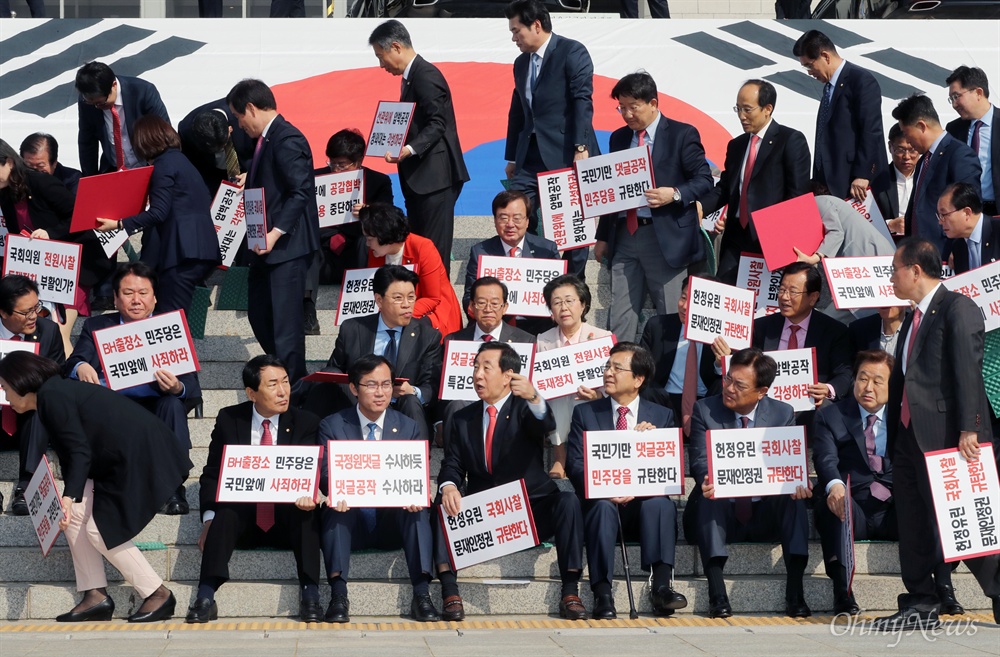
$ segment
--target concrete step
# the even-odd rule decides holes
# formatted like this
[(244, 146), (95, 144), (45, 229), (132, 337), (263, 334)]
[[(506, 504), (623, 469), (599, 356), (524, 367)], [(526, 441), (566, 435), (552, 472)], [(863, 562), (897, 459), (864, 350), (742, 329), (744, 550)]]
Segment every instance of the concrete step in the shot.
[[(229, 362), (244, 363), (251, 358), (264, 353), (250, 331), (249, 323), (240, 335), (207, 335), (203, 340), (193, 340), (200, 362)], [(306, 336), (306, 360), (326, 362), (332, 353), (335, 342), (336, 336), (328, 334), (315, 336)]]

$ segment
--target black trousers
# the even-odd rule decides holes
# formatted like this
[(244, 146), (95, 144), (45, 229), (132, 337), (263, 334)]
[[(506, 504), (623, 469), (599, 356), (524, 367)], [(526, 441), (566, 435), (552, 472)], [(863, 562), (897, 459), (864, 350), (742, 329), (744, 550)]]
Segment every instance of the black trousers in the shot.
[(454, 231), (455, 204), (465, 183), (460, 182), (428, 194), (419, 194), (410, 188), (401, 175), (400, 181), (405, 203), (407, 217), (411, 230), (416, 234), (431, 240), (436, 246), (446, 270), (449, 270), (451, 260)]
[[(874, 540), (899, 541), (896, 508), (893, 497), (887, 503), (867, 495), (863, 498), (859, 495), (852, 498), (854, 540)], [(837, 516), (828, 508), (826, 495), (816, 498), (814, 509), (814, 518), (821, 542), (827, 574), (830, 575), (832, 563), (842, 564), (841, 545), (843, 524)]]
[(305, 287), (306, 275), (313, 253), (308, 255), (275, 265), (259, 263), (250, 266), (248, 274), (248, 319), (256, 339), (266, 353), (275, 355), (285, 363), (291, 384), (306, 375), (304, 322), (302, 303)]
[(675, 559), (676, 537), (676, 503), (667, 497), (636, 498), (624, 506), (614, 504), (609, 499), (583, 501), (584, 510), (585, 534), (590, 581), (592, 587), (596, 584), (613, 580), (619, 517), (626, 540), (640, 541), (641, 568), (649, 571), (653, 565), (660, 562), (673, 566)]
[(305, 17), (305, 9), (304, 0), (271, 0), (270, 11), (269, 17), (273, 18), (294, 17)]
[(768, 496), (752, 503), (752, 516), (745, 525), (736, 519), (734, 500), (729, 498), (715, 499), (704, 498), (699, 487), (690, 494), (692, 499), (696, 495), (700, 498), (697, 502), (698, 523), (695, 531), (701, 557), (704, 563), (714, 557), (728, 557), (727, 543), (744, 542), (780, 542), (785, 555), (795, 555), (808, 556), (808, 511), (804, 501), (791, 499), (789, 495)]
[(433, 558), (433, 539), (428, 508), (415, 512), (394, 508), (384, 508), (374, 509), (376, 522), (374, 531), (369, 531), (361, 509), (353, 508), (343, 513), (327, 507), (321, 512), (321, 545), (328, 579), (337, 571), (346, 582), (349, 572), (351, 551), (375, 548), (383, 550), (403, 549), (411, 584), (417, 584), (424, 574), (434, 577)]
[(178, 266), (158, 272), (156, 313), (160, 314), (180, 309), (189, 313), (195, 287), (204, 284), (206, 278), (217, 268), (214, 262), (199, 260), (187, 260)]
[(198, 0), (199, 13), (199, 17), (206, 18), (218, 18), (223, 16), (223, 5), (222, 0)]

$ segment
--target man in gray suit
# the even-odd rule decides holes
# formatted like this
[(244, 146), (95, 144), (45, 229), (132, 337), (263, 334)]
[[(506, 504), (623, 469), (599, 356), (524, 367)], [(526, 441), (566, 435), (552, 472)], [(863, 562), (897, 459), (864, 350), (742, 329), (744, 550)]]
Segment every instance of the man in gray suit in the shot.
[[(904, 320), (896, 350), (886, 417), (888, 450), (892, 463), (899, 532), (899, 559), (902, 579), (908, 593), (898, 596), (898, 613), (876, 620), (877, 626), (886, 631), (902, 631), (919, 627), (936, 627), (940, 602), (932, 575), (943, 554), (939, 536), (933, 517), (933, 504), (925, 458), (927, 452), (957, 447), (963, 459), (978, 460), (981, 445), (993, 441), (990, 410), (983, 381), (984, 320), (976, 303), (962, 295), (948, 290), (941, 285), (941, 254), (929, 240), (911, 238), (901, 243), (894, 256), (892, 281), (896, 296), (917, 304), (913, 314)], [(995, 621), (1000, 621), (1000, 554), (965, 561), (992, 602)]]

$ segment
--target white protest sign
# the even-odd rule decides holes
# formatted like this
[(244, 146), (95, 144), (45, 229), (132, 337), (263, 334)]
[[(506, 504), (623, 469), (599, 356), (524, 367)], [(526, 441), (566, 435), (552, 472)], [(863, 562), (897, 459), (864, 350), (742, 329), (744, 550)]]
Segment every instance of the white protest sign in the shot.
[(685, 325), (685, 338), (691, 341), (710, 344), (719, 336), (723, 337), (731, 349), (736, 350), (750, 347), (754, 320), (755, 294), (752, 290), (748, 290), (692, 276), (689, 281), (687, 321)]
[(717, 221), (725, 217), (729, 205), (723, 205), (720, 209), (710, 214), (703, 216), (701, 223), (702, 229), (712, 235), (715, 231), (715, 225)]
[(358, 221), (353, 212), (354, 204), (364, 203), (364, 169), (333, 173), (316, 176), (315, 181), (316, 199), (320, 228), (329, 227)]
[(647, 206), (645, 192), (654, 187), (649, 147), (644, 145), (633, 148), (579, 160), (574, 163), (579, 183), (583, 215), (588, 218), (595, 218), (601, 215), (614, 213)]
[(112, 258), (116, 254), (118, 250), (128, 239), (128, 234), (126, 230), (121, 230), (103, 231), (93, 230), (107, 257)]
[(492, 276), (505, 283), (508, 288), (508, 315), (526, 317), (549, 317), (550, 313), (542, 293), (547, 281), (567, 273), (567, 261), (558, 259), (529, 258), (481, 255), (478, 263), (477, 278)]
[(536, 352), (530, 380), (540, 395), (547, 400), (558, 398), (576, 393), (579, 386), (594, 388), (603, 387), (603, 376), (610, 352), (616, 341), (615, 336), (611, 335), (602, 338), (583, 340), (577, 344), (541, 352)]
[[(777, 372), (774, 380), (768, 391), (768, 397), (791, 405), (796, 412), (815, 410), (814, 399), (809, 395), (808, 386), (818, 383), (816, 366), (815, 347), (790, 350), (767, 351), (763, 354), (773, 357), (777, 365)], [(724, 357), (723, 374), (728, 370), (732, 356)]]
[(583, 447), (585, 498), (596, 499), (618, 497), (645, 497), (683, 494), (684, 480), (683, 451), (681, 428), (661, 428), (645, 431), (621, 431), (615, 430), (585, 431), (583, 435)]
[(178, 310), (144, 319), (112, 326), (94, 332), (93, 336), (106, 380), (112, 390), (119, 390), (155, 381), (155, 372), (160, 369), (168, 370), (176, 376), (197, 371), (199, 364), (183, 310)]
[(908, 306), (910, 302), (897, 298), (891, 280), (893, 255), (879, 256), (828, 258), (822, 260), (831, 294), (836, 308), (840, 310), (897, 306)]
[[(10, 340), (0, 339), (0, 361), (10, 353), (17, 351), (26, 351), (38, 354), (39, 350), (39, 343), (34, 341)], [(10, 405), (6, 398), (5, 392), (0, 388), (0, 406), (8, 406)]]
[(453, 569), (457, 570), (536, 546), (538, 541), (526, 489), (522, 479), (481, 492), (463, 497), (461, 501), (461, 511), (453, 517), (441, 511), (440, 517)]
[(373, 157), (383, 157), (387, 153), (392, 157), (398, 157), (405, 141), (415, 107), (415, 103), (405, 102), (379, 101), (369, 138), (365, 155)]
[(1000, 260), (962, 274), (955, 275), (942, 281), (943, 285), (950, 290), (965, 295), (974, 301), (979, 308), (984, 318), (986, 332), (1000, 328)]
[(3, 275), (18, 274), (26, 276), (35, 282), (39, 289), (38, 300), (69, 305), (74, 304), (78, 284), (80, 260), (82, 245), (52, 240), (33, 239), (19, 235), (8, 235), (3, 266)]
[(863, 201), (858, 201), (852, 197), (846, 199), (853, 209), (870, 222), (873, 227), (891, 244), (895, 244), (886, 221), (881, 212), (874, 198), (872, 190), (869, 188)]
[(767, 269), (766, 262), (762, 255), (742, 252), (739, 262), (736, 287), (755, 292), (755, 302), (754, 319), (779, 312), (778, 295), (777, 291), (780, 285), (781, 271), (772, 272)]
[(978, 461), (967, 461), (959, 453), (957, 448), (936, 451), (925, 454), (934, 505), (934, 510), (942, 545), (945, 563), (1000, 553), (1000, 536), (997, 531), (997, 519), (1000, 515), (1000, 487), (993, 448), (990, 443), (980, 443), (980, 455)]
[[(378, 312), (374, 297), (373, 284), (374, 275), (378, 268), (371, 268), (353, 269), (345, 270), (338, 300), (335, 326), (340, 326), (348, 319), (372, 315)], [(412, 271), (417, 271), (413, 264), (402, 265)]]
[(263, 250), (267, 248), (267, 230), (265, 197), (263, 188), (245, 188), (243, 196), (246, 228), (247, 248), (251, 251), (258, 247)]
[[(475, 401), (479, 399), (473, 384), (473, 362), (483, 341), (470, 341), (448, 340), (445, 344), (445, 348), (440, 388), (438, 398), (444, 400), (456, 400)], [(527, 343), (509, 342), (509, 346), (517, 352), (521, 360), (521, 373), (531, 372), (535, 353), (535, 343)]]
[(546, 238), (556, 243), (560, 252), (590, 246), (596, 243), (597, 220), (592, 218), (584, 218), (581, 207), (579, 187), (574, 169), (569, 168), (538, 174), (539, 200), (543, 233)]
[(0, 253), (5, 254), (6, 250), (6, 243), (8, 232), (5, 217), (0, 209)]
[(850, 473), (846, 477), (844, 502), (844, 519), (841, 530), (841, 562), (847, 573), (847, 591), (851, 593), (856, 565), (854, 529), (853, 524), (853, 510), (851, 480)]
[(29, 483), (24, 492), (24, 496), (27, 503), (30, 518), (44, 556), (47, 556), (60, 532), (59, 523), (65, 516), (56, 484), (47, 456), (43, 455)]
[(210, 211), (219, 242), (220, 251), (222, 256), (222, 266), (227, 268), (232, 266), (236, 253), (246, 234), (246, 230), (243, 191), (239, 186), (223, 180), (213, 201)]
[(216, 496), (217, 502), (258, 503), (293, 503), (301, 497), (317, 498), (322, 448), (317, 445), (245, 445), (229, 444), (224, 446)]
[(808, 486), (808, 469), (804, 427), (800, 426), (762, 428), (709, 430), (706, 439), (709, 473), (717, 498), (746, 497), (791, 494), (795, 492), (797, 486)]
[(329, 499), (332, 505), (345, 500), (348, 507), (371, 508), (387, 507), (400, 508), (409, 506), (430, 507), (429, 458), (429, 449), (427, 441), (409, 440), (393, 440), (391, 434), (383, 434), (383, 440), (334, 440), (328, 442)]

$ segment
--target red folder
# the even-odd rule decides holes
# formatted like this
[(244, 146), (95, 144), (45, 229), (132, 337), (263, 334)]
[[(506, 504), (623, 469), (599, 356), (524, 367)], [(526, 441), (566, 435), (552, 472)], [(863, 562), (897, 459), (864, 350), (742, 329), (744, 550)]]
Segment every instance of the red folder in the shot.
[(809, 256), (816, 252), (823, 239), (824, 229), (814, 195), (808, 193), (803, 195), (753, 212), (753, 219), (767, 266), (770, 271), (775, 271), (797, 260), (793, 246)]
[[(318, 371), (305, 376), (302, 380), (311, 382), (320, 383), (349, 384), (349, 378), (347, 373), (341, 373)], [(408, 378), (397, 378), (393, 380), (394, 385), (399, 385), (408, 381)]]
[(153, 167), (146, 167), (81, 178), (79, 182), (70, 231), (72, 233), (95, 229), (97, 225), (96, 218), (103, 218), (117, 220), (137, 214), (145, 208), (148, 189)]

